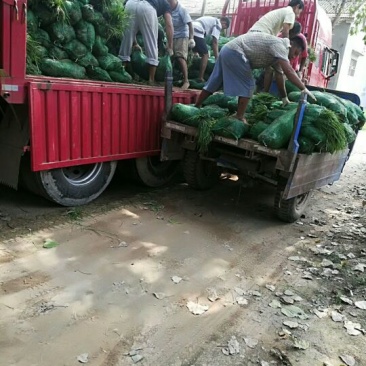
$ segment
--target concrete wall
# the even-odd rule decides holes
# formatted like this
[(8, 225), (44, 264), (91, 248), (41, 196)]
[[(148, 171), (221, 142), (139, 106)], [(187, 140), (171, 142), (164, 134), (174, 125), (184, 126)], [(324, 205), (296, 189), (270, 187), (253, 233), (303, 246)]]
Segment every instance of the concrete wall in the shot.
[[(338, 75), (331, 79), (329, 84), (329, 88), (350, 92), (359, 95), (361, 99), (361, 105), (366, 109), (366, 47), (363, 41), (364, 34), (349, 35), (350, 23), (342, 22), (334, 28), (332, 47), (340, 52), (340, 65)], [(349, 75), (352, 59), (357, 61), (354, 71), (354, 75)]]

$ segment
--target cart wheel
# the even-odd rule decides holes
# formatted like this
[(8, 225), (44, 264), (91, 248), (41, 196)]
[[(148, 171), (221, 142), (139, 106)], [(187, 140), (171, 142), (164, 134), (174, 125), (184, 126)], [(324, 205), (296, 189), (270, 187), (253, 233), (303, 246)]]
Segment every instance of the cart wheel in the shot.
[(31, 172), (29, 163), (22, 170), (22, 175), (21, 180), (26, 189), (31, 191), (63, 206), (78, 206), (86, 204), (97, 198), (106, 188), (109, 184), (114, 174), (117, 163), (115, 162), (100, 163), (76, 166), (64, 168), (49, 170), (38, 172)]
[(219, 180), (220, 174), (219, 170), (215, 162), (210, 161), (206, 160), (202, 160), (197, 152), (191, 151), (186, 151), (183, 162), (183, 169), (184, 177), (186, 181), (192, 188), (200, 190), (205, 190), (210, 188), (214, 186), (217, 182)]
[(171, 161), (161, 162), (159, 156), (151, 156), (135, 159), (135, 168), (136, 176), (140, 182), (149, 187), (156, 188), (163, 186), (167, 184), (173, 179), (177, 172), (179, 167), (178, 161)]
[(283, 221), (290, 223), (294, 222), (299, 219), (304, 212), (306, 208), (309, 199), (311, 195), (311, 191), (303, 194), (286, 200), (282, 199), (283, 188), (279, 189), (278, 187), (276, 194), (275, 201), (275, 212), (278, 218)]

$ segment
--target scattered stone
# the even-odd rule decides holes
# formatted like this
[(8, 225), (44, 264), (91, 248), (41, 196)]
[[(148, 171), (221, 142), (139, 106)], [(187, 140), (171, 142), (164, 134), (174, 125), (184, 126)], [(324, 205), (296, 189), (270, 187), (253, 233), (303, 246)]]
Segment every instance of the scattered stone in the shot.
[(275, 286), (269, 284), (268, 283), (265, 287), (272, 292), (276, 291), (275, 290)]
[(253, 296), (257, 297), (261, 297), (262, 296), (260, 292), (258, 291), (252, 291), (249, 293)]
[(308, 261), (305, 257), (294, 256), (290, 256), (288, 259), (291, 261), (305, 262), (309, 262)]
[(230, 340), (228, 342), (228, 346), (227, 348), (223, 348), (222, 351), (225, 355), (232, 355), (239, 354), (240, 352), (240, 345), (235, 336), (232, 336)]
[(360, 263), (356, 265), (353, 270), (356, 271), (364, 272), (365, 267), (366, 269), (366, 264), (362, 263)]
[(77, 361), (81, 363), (86, 363), (90, 360), (88, 360), (88, 355), (89, 357), (88, 353), (84, 353), (82, 354), (77, 357)]
[(360, 323), (355, 323), (346, 320), (344, 323), (344, 327), (346, 328), (348, 334), (353, 336), (357, 336), (361, 334), (361, 332), (360, 330), (362, 329)]
[(141, 354), (137, 354), (132, 356), (131, 357), (132, 361), (135, 363), (137, 363), (144, 359), (144, 356), (140, 355)]
[(355, 304), (356, 307), (363, 310), (366, 310), (366, 301), (356, 301)]
[(209, 301), (214, 302), (220, 298), (217, 294), (217, 293), (216, 289), (212, 288), (208, 288), (207, 290), (208, 294), (208, 297), (207, 297)]
[(258, 344), (258, 340), (253, 338), (248, 337), (244, 337), (244, 341), (246, 345), (250, 348), (254, 349), (257, 345)]
[(332, 311), (331, 313), (331, 317), (334, 322), (343, 322), (341, 321), (345, 320), (345, 316), (336, 311)]
[(325, 268), (328, 267), (333, 267), (334, 265), (335, 264), (331, 261), (327, 259), (323, 259), (322, 263), (321, 261), (321, 266)]
[(347, 258), (344, 254), (338, 253), (337, 254), (338, 258), (341, 259), (346, 260)]
[(340, 296), (341, 301), (350, 305), (353, 305), (353, 301), (350, 299), (344, 296)]
[(320, 247), (314, 247), (316, 248), (311, 248), (311, 251), (316, 254), (329, 255), (333, 253), (333, 251)]
[(155, 298), (159, 299), (160, 300), (164, 299), (165, 297), (166, 299), (166, 295), (164, 293), (160, 292), (155, 293), (155, 291), (153, 294)]
[(348, 253), (347, 256), (348, 258), (353, 259), (357, 257), (352, 253)]
[(289, 290), (285, 290), (284, 293), (284, 295), (289, 296), (294, 296), (295, 294), (293, 291)]
[(329, 268), (325, 268), (322, 273), (321, 275), (328, 277), (329, 277), (339, 274), (339, 271), (337, 270), (333, 270)]
[(171, 280), (176, 284), (180, 283), (180, 282), (184, 279), (178, 276), (174, 276), (170, 278), (172, 279)]
[(295, 302), (299, 302), (303, 301), (303, 298), (299, 297), (301, 296), (296, 295), (294, 297), (293, 295), (293, 299)]
[(281, 300), (285, 303), (288, 304), (292, 304), (294, 303), (294, 299), (292, 297), (288, 296), (284, 296), (280, 298), (282, 299)]
[(286, 272), (285, 270), (285, 274), (288, 275), (292, 275), (292, 272), (287, 270)]
[(237, 304), (243, 306), (248, 305), (248, 300), (241, 296), (237, 296), (239, 297), (236, 297), (236, 300)]
[(305, 341), (306, 340), (301, 340), (295, 339), (294, 343), (293, 344), (294, 348), (295, 348), (299, 349), (304, 350), (308, 349), (310, 345), (309, 342)]
[(347, 355), (342, 355), (338, 357), (348, 366), (355, 366), (356, 362), (353, 356)]
[(272, 301), (269, 305), (270, 307), (275, 308), (280, 308), (282, 307), (281, 303), (277, 300), (272, 300)]
[(310, 272), (306, 271), (304, 271), (302, 277), (303, 279), (312, 280), (313, 280), (312, 274)]
[(196, 315), (200, 315), (206, 312), (209, 308), (207, 305), (201, 305), (197, 303), (190, 301), (189, 301), (186, 306), (192, 314)]
[(327, 316), (328, 313), (327, 309), (314, 309), (314, 313), (317, 317), (321, 319)]
[(242, 296), (246, 294), (246, 290), (245, 292), (243, 289), (236, 287), (235, 286), (234, 290), (238, 295)]
[(270, 364), (266, 361), (261, 360), (260, 362), (260, 366), (270, 366)]
[(281, 338), (287, 338), (291, 335), (293, 334), (287, 329), (283, 328), (282, 329), (282, 330), (278, 332), (280, 333), (278, 333)]
[(294, 329), (299, 327), (299, 324), (296, 322), (288, 321), (284, 321), (283, 324), (291, 329)]
[(286, 306), (282, 307), (281, 312), (286, 316), (290, 318), (299, 318), (303, 320), (309, 319), (308, 318), (308, 317), (303, 310), (298, 307), (293, 305), (288, 305), (290, 306)]

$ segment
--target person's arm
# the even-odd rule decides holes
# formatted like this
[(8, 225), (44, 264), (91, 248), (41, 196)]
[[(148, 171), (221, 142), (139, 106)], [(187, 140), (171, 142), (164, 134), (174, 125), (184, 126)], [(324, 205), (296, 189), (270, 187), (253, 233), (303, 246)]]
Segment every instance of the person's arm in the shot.
[(280, 59), (279, 58), (278, 64), (281, 68), (288, 79), (291, 83), (292, 83), (302, 91), (303, 91), (313, 99), (316, 100), (315, 96), (307, 89), (305, 85), (300, 79), (297, 75), (293, 68), (291, 66), (288, 60)]
[(214, 55), (215, 59), (217, 60), (219, 52), (218, 51), (218, 42), (217, 38), (213, 36), (212, 39), (212, 48)]
[(172, 21), (171, 13), (170, 12), (166, 12), (164, 15), (165, 25), (167, 37), (167, 46), (168, 50), (173, 50), (173, 39), (174, 29)]
[(307, 57), (302, 57), (300, 62), (299, 71), (301, 73), (301, 75), (303, 71), (306, 63)]
[(288, 23), (284, 23), (283, 26), (281, 34), (282, 34), (282, 38), (289, 38), (289, 32), (291, 28), (292, 30), (293, 24)]
[(193, 23), (191, 22), (188, 23), (189, 31), (189, 38), (190, 40), (194, 38), (194, 36)]

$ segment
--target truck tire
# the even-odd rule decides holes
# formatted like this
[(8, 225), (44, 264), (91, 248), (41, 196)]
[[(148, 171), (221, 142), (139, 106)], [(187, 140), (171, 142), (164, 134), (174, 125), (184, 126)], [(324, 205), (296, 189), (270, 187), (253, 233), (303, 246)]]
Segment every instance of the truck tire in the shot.
[(159, 156), (151, 156), (135, 159), (134, 164), (134, 168), (135, 172), (131, 175), (134, 177), (141, 183), (147, 186), (152, 188), (156, 188), (164, 186), (171, 182), (178, 170), (178, 161), (171, 161), (161, 162)]
[(183, 171), (184, 177), (189, 186), (195, 189), (200, 190), (206, 190), (212, 188), (218, 181), (220, 176), (220, 172), (215, 162), (207, 160), (202, 160), (197, 152), (193, 151), (186, 151), (183, 161)]
[(275, 199), (275, 214), (280, 220), (288, 223), (292, 223), (299, 219), (303, 214), (305, 210), (310, 197), (311, 197), (311, 191), (292, 198), (286, 200), (282, 198), (283, 190), (283, 186), (277, 188)]
[(35, 172), (31, 172), (29, 165), (22, 170), (22, 183), (26, 188), (34, 193), (42, 196), (51, 201), (63, 206), (78, 206), (87, 204), (97, 198), (106, 188), (109, 184), (114, 174), (117, 163), (113, 162), (107, 162), (92, 164)]

